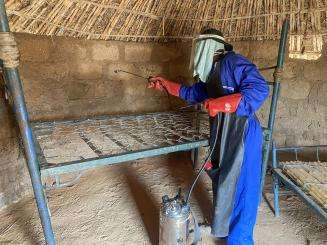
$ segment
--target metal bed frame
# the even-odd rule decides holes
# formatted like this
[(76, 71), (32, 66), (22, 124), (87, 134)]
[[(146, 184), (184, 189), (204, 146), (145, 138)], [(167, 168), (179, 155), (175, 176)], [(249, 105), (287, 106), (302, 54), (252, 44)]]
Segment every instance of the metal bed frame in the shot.
[[(58, 176), (62, 174), (86, 170), (92, 168), (119, 163), (175, 152), (193, 149), (208, 145), (209, 129), (208, 121), (205, 113), (190, 111), (174, 111), (168, 112), (149, 113), (143, 115), (125, 116), (104, 116), (85, 119), (63, 121), (43, 122), (33, 122), (32, 127), (38, 148), (41, 152), (40, 165), (42, 177), (51, 176)], [(201, 123), (201, 127), (196, 128), (197, 123)], [(62, 152), (67, 152), (64, 157)]]
[(304, 146), (282, 147), (276, 147), (276, 143), (273, 143), (272, 152), (273, 182), (274, 204), (274, 212), (276, 217), (280, 217), (279, 196), (279, 191), (281, 182), (285, 187), (293, 191), (313, 210), (317, 215), (321, 217), (323, 221), (327, 223), (327, 210), (322, 207), (317, 203), (315, 201), (308, 193), (297, 184), (289, 177), (284, 173), (279, 162), (278, 156), (281, 152), (288, 153), (293, 152), (295, 156), (295, 160), (298, 160), (298, 153), (306, 149), (315, 149), (317, 161), (320, 161), (319, 154), (319, 150), (324, 147), (327, 151), (327, 145)]
[[(53, 176), (57, 178), (61, 173), (75, 172), (101, 166), (115, 164), (142, 158), (180, 151), (193, 150), (195, 158), (198, 159), (198, 149), (199, 147), (208, 145), (208, 137), (205, 133), (201, 133), (199, 127), (200, 120), (196, 120), (195, 130), (191, 128), (190, 117), (185, 120), (180, 121), (179, 128), (174, 128), (164, 133), (167, 137), (157, 144), (148, 144), (147, 147), (139, 147), (135, 149), (127, 148), (123, 152), (119, 151), (112, 154), (105, 151), (109, 149), (100, 149), (92, 140), (95, 134), (102, 134), (102, 136), (114, 142), (112, 136), (115, 126), (108, 126), (108, 121), (113, 120), (121, 120), (122, 117), (100, 117), (98, 118), (56, 122), (39, 122), (31, 123), (27, 112), (23, 89), (19, 73), (17, 68), (4, 68), (4, 77), (11, 97), (13, 101), (13, 107), (20, 131), (22, 139), (29, 172), (46, 243), (50, 245), (56, 244), (55, 236), (52, 228), (50, 212), (48, 207), (41, 176)], [(68, 162), (50, 163), (51, 157), (44, 153), (46, 147), (41, 147), (44, 143), (43, 139), (47, 137), (57, 137), (55, 132), (58, 127), (69, 132), (74, 138), (77, 134), (80, 139), (86, 144), (95, 156), (86, 158), (74, 159)], [(273, 82), (269, 83), (273, 88), (268, 124), (264, 131), (263, 159), (262, 168), (262, 181), (261, 186), (263, 186), (266, 171), (274, 125), (276, 109), (280, 86), (280, 81), (275, 77)], [(282, 68), (284, 63), (284, 56), (289, 22), (286, 20), (283, 25), (278, 55), (277, 66), (272, 68)], [(0, 0), (0, 32), (10, 32), (4, 1)], [(127, 122), (129, 119), (141, 121), (145, 119), (153, 118), (164, 115), (160, 113), (148, 115), (124, 117)], [(167, 122), (165, 119), (163, 124), (156, 124), (162, 130), (168, 126), (174, 125), (174, 121)], [(137, 143), (147, 143), (137, 132), (133, 134)], [(178, 114), (164, 114), (175, 118), (177, 121), (189, 114)], [(186, 124), (188, 132), (183, 131)], [(143, 128), (139, 124), (135, 129)], [(91, 128), (83, 127), (88, 124)], [(115, 141), (119, 146), (119, 140)], [(124, 129), (123, 124), (120, 129)], [(94, 127), (95, 124), (98, 128)]]

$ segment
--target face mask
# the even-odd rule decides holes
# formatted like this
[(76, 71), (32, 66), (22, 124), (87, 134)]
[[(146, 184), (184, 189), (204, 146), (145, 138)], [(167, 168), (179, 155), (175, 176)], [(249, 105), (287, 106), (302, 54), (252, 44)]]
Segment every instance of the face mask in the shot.
[(219, 41), (221, 40), (223, 41), (222, 37), (215, 35), (200, 35), (198, 39), (193, 42), (191, 59), (190, 62), (190, 69), (193, 70), (193, 77), (198, 76), (202, 82), (206, 82), (212, 67), (214, 55), (217, 50), (225, 50), (225, 44)]
[(217, 62), (218, 61), (222, 58), (224, 57), (225, 51), (224, 49), (219, 49), (218, 51), (217, 49), (214, 53), (213, 62)]

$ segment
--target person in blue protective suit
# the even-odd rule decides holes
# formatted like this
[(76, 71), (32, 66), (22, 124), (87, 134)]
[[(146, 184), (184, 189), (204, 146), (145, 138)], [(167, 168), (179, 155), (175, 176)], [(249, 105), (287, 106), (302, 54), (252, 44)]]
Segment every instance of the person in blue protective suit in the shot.
[(206, 162), (206, 170), (212, 181), (213, 193), (213, 220), (211, 226), (211, 232), (213, 236), (226, 239), (228, 245), (254, 245), (253, 234), (260, 197), (260, 189), (262, 154), (262, 131), (260, 123), (255, 114), (269, 94), (268, 84), (259, 72), (256, 66), (243, 56), (232, 51), (232, 46), (225, 42), (222, 33), (214, 29), (206, 29), (196, 41), (193, 63), (194, 74), (198, 77), (199, 81), (191, 86), (184, 86), (159, 76), (151, 78), (149, 87), (160, 90), (166, 90), (172, 95), (177, 96), (192, 104), (197, 103), (203, 103), (209, 114), (210, 128), (210, 147), (212, 151), (210, 162)]

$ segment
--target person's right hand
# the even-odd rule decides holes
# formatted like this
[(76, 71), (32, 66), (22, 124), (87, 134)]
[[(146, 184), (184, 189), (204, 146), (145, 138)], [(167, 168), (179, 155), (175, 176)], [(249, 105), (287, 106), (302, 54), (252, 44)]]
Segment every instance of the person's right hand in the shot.
[(163, 91), (165, 86), (164, 84), (165, 84), (166, 79), (160, 76), (153, 76), (155, 77), (150, 77), (149, 80), (148, 88), (152, 88), (160, 91)]
[(171, 95), (179, 97), (179, 91), (181, 87), (181, 85), (177, 83), (170, 81), (160, 76), (157, 76), (149, 78), (149, 83), (148, 88), (151, 88), (162, 91), (166, 91)]

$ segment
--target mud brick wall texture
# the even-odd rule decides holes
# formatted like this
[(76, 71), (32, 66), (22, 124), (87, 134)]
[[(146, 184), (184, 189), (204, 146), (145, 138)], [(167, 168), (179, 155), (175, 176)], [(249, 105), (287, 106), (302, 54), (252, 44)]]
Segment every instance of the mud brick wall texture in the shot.
[(158, 73), (169, 76), (169, 63), (182, 54), (176, 49), (169, 49), (162, 45), (118, 42), (102, 42), (85, 40), (58, 38), (50, 39), (46, 37), (39, 37), (23, 35), (17, 35), (22, 57), (22, 63), (20, 71), (24, 84), (28, 109), (33, 120), (42, 120), (64, 118), (74, 118), (103, 114), (128, 114), (169, 109), (167, 94), (146, 89), (146, 80), (123, 73), (115, 73), (115, 69), (121, 69), (147, 76)]
[[(16, 34), (17, 39), (21, 53), (21, 64), (19, 69), (22, 79), (29, 113), (32, 120), (46, 120), (84, 117), (105, 114), (134, 114), (146, 112), (163, 111), (183, 104), (178, 99), (168, 98), (166, 94), (146, 89), (145, 80), (121, 73), (115, 73), (115, 69), (122, 69), (146, 76), (153, 74), (161, 74), (173, 80), (189, 85), (192, 81), (188, 70), (190, 53), (190, 42), (165, 44), (106, 41), (93, 41), (79, 39), (35, 36), (26, 34)], [(278, 107), (274, 137), (279, 145), (300, 145), (327, 144), (327, 52), (324, 46), (324, 53), (318, 61), (304, 61), (287, 59), (281, 94)], [(3, 83), (0, 83), (1, 88), (0, 99), (0, 208), (18, 200), (29, 193), (32, 193), (28, 174), (18, 135), (16, 124), (11, 110), (4, 98)], [(264, 42), (251, 42), (234, 42), (235, 50), (247, 57), (260, 67), (275, 65), (277, 55), (278, 41)], [(257, 115), (264, 123), (267, 118), (268, 102)], [(263, 72), (267, 79), (272, 80), (271, 72)]]

